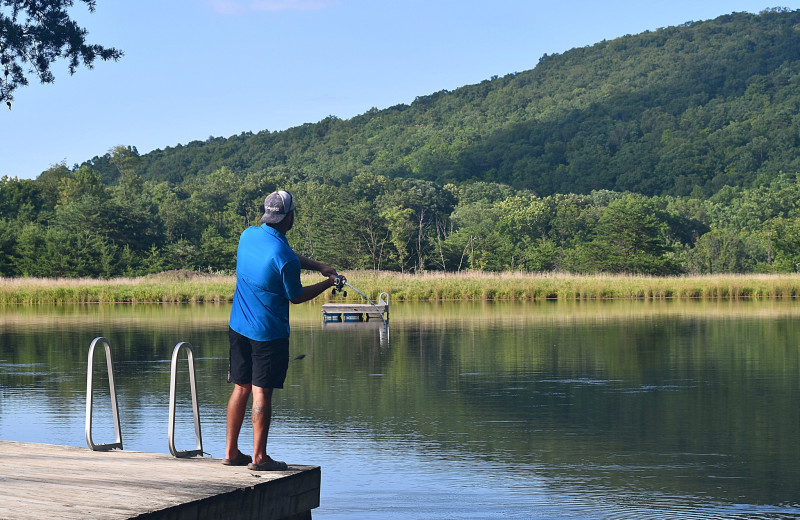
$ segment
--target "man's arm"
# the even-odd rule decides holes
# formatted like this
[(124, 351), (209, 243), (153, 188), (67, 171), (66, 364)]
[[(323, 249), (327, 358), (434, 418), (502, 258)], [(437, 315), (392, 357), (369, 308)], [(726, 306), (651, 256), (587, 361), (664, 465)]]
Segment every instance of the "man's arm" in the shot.
[(302, 269), (317, 271), (324, 275), (328, 277), (338, 275), (337, 271), (333, 268), (327, 265), (299, 254), (297, 254)]
[(294, 299), (290, 300), (293, 304), (303, 303), (313, 299), (330, 287), (334, 286), (336, 282), (334, 274), (323, 281), (317, 283), (309, 286), (304, 286), (301, 295)]
[(292, 303), (297, 304), (311, 300), (319, 295), (327, 289), (334, 286), (336, 283), (337, 270), (332, 267), (299, 254), (297, 254), (302, 269), (317, 271), (328, 278), (325, 280), (309, 286), (304, 286), (301, 295), (296, 298), (291, 300)]

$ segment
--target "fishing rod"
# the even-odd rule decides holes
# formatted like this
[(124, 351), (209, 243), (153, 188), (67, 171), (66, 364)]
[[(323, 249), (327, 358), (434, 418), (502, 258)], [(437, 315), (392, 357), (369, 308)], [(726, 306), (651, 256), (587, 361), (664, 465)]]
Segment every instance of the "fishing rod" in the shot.
[(345, 280), (343, 275), (335, 275), (336, 281), (332, 293), (334, 296), (338, 290), (345, 297), (347, 297), (347, 293), (344, 289), (345, 285), (349, 287), (355, 291), (359, 294), (371, 304), (376, 310), (381, 317), (383, 321), (385, 327), (388, 327), (388, 324), (380, 308), (369, 298), (365, 294)]

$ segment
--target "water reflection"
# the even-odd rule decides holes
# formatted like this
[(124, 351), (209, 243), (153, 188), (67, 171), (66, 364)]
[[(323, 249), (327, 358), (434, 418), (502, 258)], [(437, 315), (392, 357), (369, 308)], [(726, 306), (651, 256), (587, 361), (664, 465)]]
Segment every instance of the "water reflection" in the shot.
[[(800, 518), (800, 450), (796, 441), (800, 424), (800, 363), (797, 320), (800, 307), (793, 301), (743, 302), (620, 302), (394, 304), (391, 322), (391, 342), (383, 341), (379, 328), (358, 324), (323, 325), (318, 305), (293, 306), (291, 356), (307, 355), (291, 363), (285, 391), (278, 392), (270, 448), (281, 460), (323, 466), (323, 498), (314, 518), (501, 518)], [(230, 389), (226, 383), (228, 306), (202, 305), (3, 307), (0, 316), (0, 438), (83, 446), (86, 352), (91, 339), (102, 334), (112, 343), (125, 449), (167, 452), (169, 357), (177, 341), (190, 341), (195, 351), (204, 448), (219, 458), (224, 448), (224, 409)], [(179, 381), (176, 438), (181, 450), (195, 447), (188, 381)], [(106, 389), (98, 372), (94, 442), (108, 442), (114, 437)]]

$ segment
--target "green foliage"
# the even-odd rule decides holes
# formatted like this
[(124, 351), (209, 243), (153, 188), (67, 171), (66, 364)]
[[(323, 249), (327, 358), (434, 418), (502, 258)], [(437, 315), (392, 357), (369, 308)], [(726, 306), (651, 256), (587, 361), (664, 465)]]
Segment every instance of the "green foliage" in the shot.
[(766, 249), (766, 256), (758, 267), (762, 270), (780, 272), (795, 272), (800, 271), (800, 218), (796, 217), (792, 218), (777, 217), (766, 222), (761, 231), (763, 248)]
[(527, 269), (532, 258), (536, 258), (534, 265), (546, 265), (550, 263), (542, 257), (543, 251), (541, 246), (547, 247), (548, 242), (544, 241), (551, 217), (549, 205), (539, 198), (534, 196), (511, 196), (497, 204), (498, 213), (497, 230), (502, 236), (506, 237), (510, 247), (510, 256), (509, 261), (511, 269), (522, 267)]
[(29, 224), (22, 228), (17, 238), (15, 274), (37, 277), (108, 277), (115, 273), (113, 263), (116, 247), (101, 235), (89, 229), (71, 230), (61, 226), (42, 227), (36, 224)]
[[(10, 108), (14, 92), (17, 88), (28, 84), (27, 74), (34, 72), (42, 83), (53, 83), (55, 78), (49, 67), (61, 57), (67, 60), (69, 73), (73, 74), (81, 64), (90, 67), (97, 58), (116, 61), (123, 56), (122, 50), (86, 43), (86, 31), (70, 18), (66, 10), (74, 5), (74, 0), (49, 0), (32, 2), (28, 0), (3, 0), (0, 4), (0, 85), (0, 102), (5, 102)], [(81, 0), (92, 12), (95, 8), (96, 0)]]
[[(407, 271), (565, 271), (585, 273), (631, 273), (655, 275), (798, 271), (800, 261), (800, 210), (797, 206), (800, 182), (781, 174), (768, 184), (752, 188), (725, 188), (710, 199), (666, 196), (653, 197), (602, 190), (584, 194), (559, 194), (544, 197), (483, 181), (472, 184), (438, 186), (434, 182), (359, 174), (350, 185), (336, 186), (310, 181), (287, 181), (269, 177), (241, 176), (228, 169), (178, 186), (145, 182), (138, 198), (126, 198), (120, 189), (105, 187), (94, 172), (85, 166), (60, 178), (58, 202), (49, 208), (39, 199), (18, 195), (42, 193), (38, 181), (3, 180), (0, 203), (10, 218), (0, 218), (0, 276), (135, 276), (169, 270), (232, 271), (239, 234), (247, 226), (256, 224), (263, 210), (263, 192), (279, 186), (291, 190), (297, 202), (296, 224), (287, 236), (298, 253), (330, 263), (341, 270), (364, 269)], [(38, 213), (29, 199), (42, 206)]]
[(201, 234), (200, 246), (197, 252), (197, 257), (195, 261), (196, 267), (220, 270), (231, 270), (235, 268), (236, 250), (237, 242), (227, 237), (223, 237), (215, 226), (211, 225)]
[[(416, 98), (412, 104), (370, 110), (347, 121), (333, 117), (279, 132), (264, 131), (179, 145), (140, 156), (140, 174), (147, 181), (180, 183), (227, 168), (241, 174), (254, 173), (342, 186), (364, 173), (377, 178), (417, 178), (441, 185), (480, 181), (531, 190), (541, 197), (558, 193), (587, 194), (596, 190), (629, 191), (648, 195), (709, 196), (726, 186), (764, 185), (781, 172), (798, 172), (800, 160), (795, 151), (800, 142), (800, 60), (796, 60), (800, 42), (800, 11), (768, 10), (758, 15), (739, 13), (625, 37), (543, 58), (534, 69)], [(87, 162), (106, 179), (117, 179), (113, 152)]]
[(140, 155), (134, 146), (118, 146), (74, 169), (56, 164), (35, 180), (0, 179), (0, 276), (134, 276), (171, 270), (232, 271), (240, 231), (259, 222), (265, 195), (278, 188), (292, 191), (297, 202), (296, 224), (287, 236), (297, 252), (334, 265), (338, 270), (367, 269), (422, 273), (428, 271), (554, 271), (664, 275), (694, 273), (793, 272), (800, 270), (800, 160), (795, 152), (800, 143), (800, 59), (800, 11), (769, 10), (757, 15), (741, 13), (623, 38), (545, 58), (532, 70), (418, 98), (412, 104), (372, 110), (346, 121), (332, 117), (281, 132), (244, 133), (227, 139), (213, 138)]
[(0, 220), (0, 272), (7, 276), (16, 274), (15, 260), (14, 253), (16, 249), (17, 237), (12, 223), (4, 218)]
[(727, 273), (739, 273), (751, 271), (756, 263), (753, 257), (750, 236), (747, 232), (738, 231), (730, 228), (715, 229), (699, 238), (692, 252), (690, 265), (693, 271), (704, 274)]
[(42, 189), (39, 183), (28, 179), (18, 180), (4, 176), (0, 178), (0, 218), (16, 219), (20, 212), (36, 212), (41, 211), (44, 205)]
[(613, 201), (603, 210), (595, 230), (595, 237), (587, 244), (588, 252), (587, 265), (590, 271), (666, 275), (680, 273), (680, 268), (668, 254), (669, 248), (666, 240), (668, 229), (664, 212), (658, 208), (654, 201), (635, 195), (626, 195)]

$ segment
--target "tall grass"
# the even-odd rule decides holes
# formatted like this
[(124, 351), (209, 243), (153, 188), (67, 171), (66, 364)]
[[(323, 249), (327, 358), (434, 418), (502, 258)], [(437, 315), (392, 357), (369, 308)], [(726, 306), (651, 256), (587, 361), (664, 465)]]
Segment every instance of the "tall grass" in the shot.
[[(576, 275), (560, 273), (527, 274), (523, 273), (444, 273), (404, 274), (380, 271), (354, 271), (346, 273), (350, 283), (376, 302), (382, 292), (388, 293), (393, 301), (467, 301), (559, 299), (563, 300), (637, 299), (701, 298), (706, 299), (789, 298), (800, 296), (800, 274), (779, 274), (725, 275), (662, 277), (619, 275)], [(108, 280), (86, 279), (68, 279), (0, 278), (0, 303), (175, 302), (226, 302), (232, 300), (235, 284), (235, 277), (181, 271), (135, 278), (119, 278)], [(310, 284), (320, 280), (319, 274), (303, 274), (303, 284)], [(359, 302), (362, 297), (350, 289), (347, 301)], [(324, 302), (334, 298), (329, 290), (320, 297)]]
[(69, 303), (118, 302), (135, 303), (154, 302), (175, 303), (198, 302), (225, 302), (231, 300), (235, 284), (235, 278), (231, 276), (208, 275), (188, 272), (179, 272), (133, 278), (116, 278), (107, 280), (89, 279), (0, 278), (0, 303)]
[(705, 276), (659, 277), (626, 275), (576, 275), (564, 273), (549, 273), (531, 274), (507, 272), (501, 273), (445, 273), (403, 274), (383, 272), (348, 273), (348, 281), (372, 298), (382, 291), (389, 293), (393, 301), (452, 300), (538, 300), (549, 299), (572, 300), (697, 298), (718, 299), (761, 298), (780, 298), (800, 296), (800, 274), (709, 275)]

